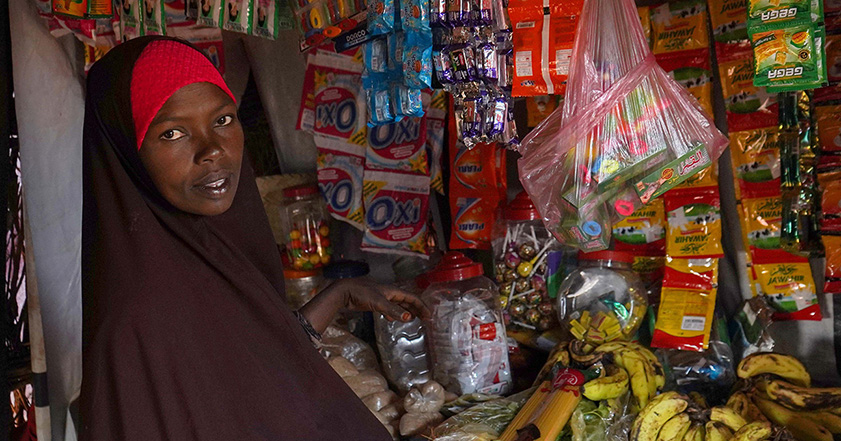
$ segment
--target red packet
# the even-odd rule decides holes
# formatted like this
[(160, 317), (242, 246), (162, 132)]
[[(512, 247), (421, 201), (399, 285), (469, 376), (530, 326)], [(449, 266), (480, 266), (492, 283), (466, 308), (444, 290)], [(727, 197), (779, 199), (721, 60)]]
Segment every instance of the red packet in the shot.
[(427, 131), (427, 117), (407, 117), (395, 123), (367, 128), (366, 170), (398, 171), (402, 173), (429, 176), (429, 167), (426, 149)]
[(381, 171), (366, 171), (364, 175), (363, 194), (365, 209), (365, 225), (361, 248), (371, 252), (426, 256), (428, 252), (427, 245), (428, 232), (427, 227), (429, 188), (429, 177)]
[(763, 86), (758, 88), (753, 85), (754, 71), (753, 51), (749, 42), (716, 44), (716, 52), (718, 60), (719, 77), (722, 81), (722, 89), (725, 105), (729, 132), (735, 132), (770, 127), (778, 126), (778, 105), (776, 101), (776, 95), (767, 92)]

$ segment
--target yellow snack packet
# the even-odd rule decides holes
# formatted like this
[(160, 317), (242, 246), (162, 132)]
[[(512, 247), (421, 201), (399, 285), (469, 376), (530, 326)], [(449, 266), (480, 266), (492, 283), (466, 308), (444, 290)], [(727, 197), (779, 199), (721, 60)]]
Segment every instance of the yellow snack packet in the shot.
[(808, 261), (796, 262), (768, 263), (754, 264), (752, 268), (757, 294), (765, 296), (771, 306), (775, 309), (774, 320), (821, 320), (822, 316), (818, 302), (814, 281)]
[(651, 17), (653, 44), (653, 53), (658, 54), (686, 50), (709, 48), (709, 38), (707, 24), (706, 3), (702, 0), (684, 0), (675, 2), (665, 3), (651, 9)]
[(721, 233), (720, 199), (717, 187), (706, 187), (675, 190), (670, 191), (664, 195), (664, 201), (668, 225), (666, 241), (666, 254), (670, 257), (700, 258), (705, 257), (722, 257)]
[(718, 259), (709, 258), (705, 259), (667, 259), (662, 291), (651, 346), (654, 347), (696, 351), (702, 351), (708, 347), (716, 301), (718, 273)]
[(733, 167), (738, 190), (743, 198), (745, 193), (755, 193), (769, 187), (779, 188), (780, 168), (780, 160), (778, 144), (778, 129), (769, 127), (760, 129), (730, 133), (730, 148)]
[(713, 37), (716, 42), (729, 42), (747, 40), (748, 37), (746, 24), (747, 20), (747, 3), (743, 0), (709, 0), (709, 6), (710, 18), (713, 30)]
[(626, 251), (637, 255), (664, 256), (665, 236), (666, 225), (663, 198), (656, 198), (647, 204), (634, 211), (631, 215), (623, 219), (614, 225), (612, 230), (615, 241), (614, 249), (618, 251)]
[(650, 48), (651, 44), (651, 31), (650, 8), (647, 6), (637, 7), (638, 14), (643, 28), (645, 38), (649, 45)]

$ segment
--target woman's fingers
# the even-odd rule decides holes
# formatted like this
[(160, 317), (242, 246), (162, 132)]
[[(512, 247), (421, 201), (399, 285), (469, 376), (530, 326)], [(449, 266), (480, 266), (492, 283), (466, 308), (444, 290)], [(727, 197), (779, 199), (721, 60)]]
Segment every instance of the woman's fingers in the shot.
[(385, 296), (388, 300), (402, 305), (406, 309), (412, 312), (414, 315), (423, 319), (428, 319), (431, 314), (429, 310), (422, 300), (416, 296), (405, 291), (396, 288), (388, 287), (384, 291)]

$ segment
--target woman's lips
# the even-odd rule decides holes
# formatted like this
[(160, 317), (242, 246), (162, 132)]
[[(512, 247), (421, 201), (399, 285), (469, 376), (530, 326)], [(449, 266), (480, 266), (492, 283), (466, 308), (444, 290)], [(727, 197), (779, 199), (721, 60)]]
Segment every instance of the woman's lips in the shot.
[(229, 172), (214, 172), (209, 174), (199, 181), (200, 182), (193, 187), (201, 193), (211, 198), (218, 198), (223, 196), (230, 190), (233, 173)]

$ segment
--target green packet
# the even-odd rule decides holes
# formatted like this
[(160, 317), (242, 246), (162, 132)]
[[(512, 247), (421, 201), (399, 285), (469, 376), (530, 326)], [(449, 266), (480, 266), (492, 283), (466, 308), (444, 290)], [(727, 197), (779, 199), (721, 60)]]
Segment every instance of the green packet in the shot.
[(793, 22), (807, 21), (816, 23), (823, 22), (823, 0), (748, 0), (748, 10), (747, 25), (749, 32), (753, 29), (758, 29), (763, 26), (772, 24), (778, 27), (785, 26)]
[(823, 27), (809, 22), (802, 23), (782, 28), (767, 26), (751, 34), (751, 42), (754, 54), (755, 69), (754, 74), (754, 85), (758, 87), (768, 87), (769, 92), (779, 92), (785, 90), (801, 90), (819, 87), (826, 81), (826, 65), (823, 47)]

